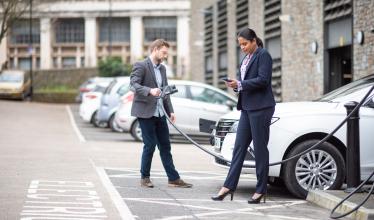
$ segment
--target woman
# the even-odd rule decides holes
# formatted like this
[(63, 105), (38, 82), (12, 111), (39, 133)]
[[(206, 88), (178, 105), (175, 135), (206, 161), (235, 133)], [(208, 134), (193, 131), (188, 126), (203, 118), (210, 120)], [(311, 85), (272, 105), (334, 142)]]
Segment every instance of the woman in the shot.
[(238, 80), (234, 79), (229, 80), (226, 85), (239, 93), (237, 109), (241, 110), (241, 114), (237, 131), (235, 145), (233, 152), (232, 162), (225, 183), (217, 195), (212, 197), (213, 200), (223, 200), (226, 196), (230, 194), (232, 199), (238, 183), (244, 160), (249, 145), (253, 139), (256, 168), (256, 172), (257, 180), (256, 191), (248, 201), (251, 204), (259, 203), (262, 199), (266, 200), (268, 174), (269, 154), (267, 147), (269, 136), (270, 124), (272, 116), (274, 112), (275, 102), (272, 91), (271, 83), (272, 73), (272, 58), (266, 49), (262, 48), (262, 42), (252, 29), (246, 28), (238, 33), (238, 42), (242, 51), (246, 54), (240, 65), (240, 70), (238, 76)]

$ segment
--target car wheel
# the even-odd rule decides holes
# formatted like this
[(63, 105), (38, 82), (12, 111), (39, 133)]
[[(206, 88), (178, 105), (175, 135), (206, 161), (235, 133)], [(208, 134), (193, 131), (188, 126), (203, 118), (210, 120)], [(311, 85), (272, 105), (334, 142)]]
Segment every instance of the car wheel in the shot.
[(142, 133), (138, 120), (135, 120), (131, 128), (130, 132), (133, 138), (137, 141), (142, 141)]
[(97, 119), (96, 115), (97, 117), (97, 110), (93, 115), (91, 119), (92, 123), (95, 127), (104, 128), (105, 128), (109, 125), (105, 122), (101, 122)]
[[(283, 170), (283, 180), (288, 190), (297, 197), (305, 199), (310, 189), (318, 189), (322, 190), (333, 189), (339, 189), (343, 183), (345, 176), (345, 164), (344, 159), (340, 152), (332, 144), (325, 142), (320, 146), (296, 159), (290, 161), (285, 164)], [(291, 150), (287, 156), (287, 158), (302, 152), (319, 141), (317, 140), (309, 140), (298, 144)]]
[(116, 122), (115, 121), (115, 114), (111, 114), (113, 115), (110, 117), (109, 123), (109, 127), (110, 127), (112, 131), (117, 132), (124, 132), (124, 130), (118, 126)]

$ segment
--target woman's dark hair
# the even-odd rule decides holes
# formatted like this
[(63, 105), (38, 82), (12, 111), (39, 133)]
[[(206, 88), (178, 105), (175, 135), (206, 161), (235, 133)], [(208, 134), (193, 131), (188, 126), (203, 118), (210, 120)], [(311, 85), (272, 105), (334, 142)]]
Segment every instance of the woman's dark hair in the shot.
[(238, 37), (242, 37), (247, 40), (251, 41), (256, 40), (257, 46), (259, 47), (263, 47), (263, 43), (261, 39), (256, 35), (255, 31), (249, 28), (245, 28), (243, 29), (238, 33)]

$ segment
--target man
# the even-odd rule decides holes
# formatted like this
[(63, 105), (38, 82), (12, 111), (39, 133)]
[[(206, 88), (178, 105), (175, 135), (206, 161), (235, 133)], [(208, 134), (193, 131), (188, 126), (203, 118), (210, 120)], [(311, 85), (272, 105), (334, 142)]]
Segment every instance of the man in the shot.
[(158, 39), (151, 43), (150, 48), (151, 53), (149, 57), (142, 61), (135, 63), (130, 78), (130, 86), (135, 92), (134, 99), (131, 112), (132, 116), (137, 117), (141, 128), (144, 146), (141, 161), (141, 186), (150, 188), (154, 187), (150, 179), (150, 172), (152, 160), (156, 144), (160, 152), (160, 156), (165, 170), (168, 177), (168, 182), (169, 186), (187, 188), (193, 187), (192, 185), (183, 181), (180, 177), (174, 166), (171, 151), (167, 121), (161, 106), (162, 104), (174, 124), (176, 119), (169, 96), (163, 100), (158, 98), (161, 93), (161, 88), (168, 85), (165, 66), (160, 63), (167, 58), (168, 54), (169, 44), (164, 40)]

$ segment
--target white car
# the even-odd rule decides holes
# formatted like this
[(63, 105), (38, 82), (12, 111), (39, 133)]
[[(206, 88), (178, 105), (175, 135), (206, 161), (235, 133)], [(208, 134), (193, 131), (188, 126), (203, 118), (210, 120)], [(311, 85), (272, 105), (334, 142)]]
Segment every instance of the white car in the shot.
[(109, 84), (110, 83), (108, 80), (107, 82), (103, 82), (97, 83), (95, 87), (91, 92), (87, 92), (82, 95), (82, 101), (79, 108), (79, 112), (80, 116), (85, 122), (89, 122), (94, 124), (95, 125), (96, 124), (95, 120), (97, 112), (98, 111), (103, 93)]
[[(237, 98), (221, 90), (209, 85), (192, 81), (176, 80), (169, 80), (169, 85), (175, 85), (178, 90), (179, 91), (171, 96), (171, 100), (176, 117), (176, 125), (186, 133), (190, 135), (207, 137), (207, 134), (199, 132), (199, 119), (201, 118), (211, 120), (215, 120), (219, 117), (231, 111), (236, 106)], [(130, 132), (133, 137), (137, 140), (141, 140), (142, 138), (139, 124), (135, 117), (131, 116), (131, 110), (133, 97), (133, 93), (130, 92), (122, 97), (122, 102), (116, 114), (115, 119), (116, 124), (126, 131)], [(169, 126), (171, 135), (179, 134), (170, 124)]]
[[(344, 106), (347, 102), (354, 101), (359, 102), (374, 84), (374, 75), (370, 75), (333, 91), (325, 95), (317, 101), (301, 102), (277, 103), (270, 131), (270, 138), (268, 146), (270, 159), (270, 163), (278, 162), (303, 151), (317, 142), (334, 130), (347, 115), (347, 111)], [(324, 144), (294, 160), (281, 165), (269, 167), (269, 184), (284, 183), (288, 190), (297, 197), (305, 198), (309, 189), (340, 189), (345, 179), (346, 169), (345, 159), (346, 153), (346, 124), (329, 139)], [(373, 91), (359, 111), (360, 117), (359, 125), (360, 139), (361, 179), (366, 179), (374, 169), (374, 137), (372, 129), (374, 129), (374, 93)], [(233, 151), (240, 112), (235, 111), (221, 117), (213, 132), (216, 152), (221, 154), (227, 160), (231, 160)], [(254, 159), (249, 149), (244, 164), (255, 165)], [(217, 165), (228, 167), (228, 163), (216, 158)], [(255, 173), (255, 169), (247, 168), (242, 172)], [(253, 150), (253, 142), (249, 145)]]

